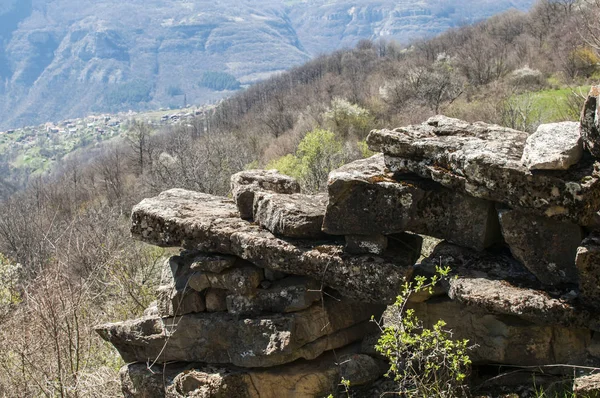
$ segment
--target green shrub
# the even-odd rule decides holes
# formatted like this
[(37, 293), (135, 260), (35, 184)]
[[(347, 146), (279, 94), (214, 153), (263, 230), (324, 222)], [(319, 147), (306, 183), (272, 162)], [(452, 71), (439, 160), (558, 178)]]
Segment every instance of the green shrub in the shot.
[(343, 165), (345, 161), (344, 147), (341, 141), (339, 141), (334, 133), (328, 130), (316, 129), (307, 134), (302, 140), (299, 145), (295, 155), (289, 154), (273, 161), (268, 164), (267, 168), (276, 168), (282, 173), (297, 178), (304, 187), (309, 191), (318, 191), (324, 188), (330, 171)]
[(354, 135), (361, 138), (365, 137), (373, 126), (374, 120), (369, 111), (342, 98), (334, 98), (331, 103), (330, 107), (323, 115), (325, 126), (341, 137), (346, 137), (350, 135)]
[(421, 276), (415, 278), (414, 282), (405, 284), (395, 303), (388, 311), (389, 315), (385, 325), (380, 325), (382, 334), (376, 346), (376, 350), (385, 356), (390, 361), (390, 367), (386, 376), (392, 378), (397, 383), (398, 393), (410, 397), (464, 397), (468, 392), (465, 384), (471, 363), (468, 354), (468, 340), (452, 340), (450, 331), (444, 329), (447, 323), (440, 319), (431, 329), (425, 328), (412, 309), (407, 309), (409, 296), (416, 292), (428, 290), (432, 293), (432, 288), (442, 279), (448, 277), (450, 269), (438, 267), (436, 275), (427, 283), (426, 278)]

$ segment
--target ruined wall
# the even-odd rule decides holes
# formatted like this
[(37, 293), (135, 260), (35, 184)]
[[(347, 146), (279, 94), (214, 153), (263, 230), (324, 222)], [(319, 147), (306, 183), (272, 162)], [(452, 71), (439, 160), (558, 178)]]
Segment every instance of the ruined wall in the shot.
[[(322, 397), (334, 390), (342, 374), (354, 385), (368, 384), (383, 375), (387, 365), (372, 352), (373, 334), (377, 331), (371, 317), (379, 317), (413, 273), (431, 274), (439, 263), (452, 268), (453, 278), (431, 294), (412, 297), (410, 305), (428, 326), (443, 318), (458, 338), (468, 338), (476, 347), (469, 353), (475, 364), (537, 365), (562, 364), (593, 366), (600, 365), (600, 245), (600, 165), (594, 157), (599, 141), (595, 91), (584, 107), (582, 124), (569, 122), (543, 125), (532, 135), (502, 127), (437, 116), (420, 125), (370, 132), (368, 146), (381, 154), (343, 166), (329, 175), (328, 195), (303, 195), (296, 181), (273, 171), (248, 171), (232, 176), (233, 200), (179, 189), (169, 190), (134, 207), (132, 218), (132, 235), (151, 244), (185, 249), (168, 261), (169, 283), (159, 289), (159, 301), (140, 319), (98, 326), (99, 335), (114, 345), (129, 364), (121, 370), (124, 395), (131, 397), (184, 396), (207, 397)], [(443, 239), (428, 257), (420, 259), (422, 235)]]

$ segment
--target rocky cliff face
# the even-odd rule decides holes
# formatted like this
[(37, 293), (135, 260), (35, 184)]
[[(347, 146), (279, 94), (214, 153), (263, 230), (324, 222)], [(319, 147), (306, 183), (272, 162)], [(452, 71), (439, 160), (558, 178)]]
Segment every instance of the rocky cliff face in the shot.
[[(99, 335), (114, 345), (129, 364), (122, 371), (123, 391), (127, 397), (188, 396), (215, 397), (315, 397), (330, 393), (342, 375), (354, 386), (372, 382), (383, 374), (386, 365), (368, 349), (373, 324), (367, 321), (395, 300), (402, 284), (414, 274), (431, 274), (438, 264), (450, 267), (453, 277), (440, 289), (411, 298), (409, 304), (428, 327), (443, 318), (456, 338), (466, 338), (475, 345), (470, 354), (475, 366), (494, 364), (533, 366), (559, 364), (600, 366), (600, 288), (600, 240), (598, 218), (600, 206), (600, 163), (588, 150), (599, 144), (589, 130), (600, 123), (592, 116), (581, 127), (570, 122), (543, 126), (533, 135), (497, 126), (437, 116), (420, 125), (371, 132), (368, 138), (370, 148), (384, 153), (348, 164), (330, 174), (327, 197), (300, 194), (294, 181), (273, 171), (245, 171), (232, 177), (233, 200), (174, 188), (135, 206), (132, 216), (132, 234), (139, 239), (158, 246), (180, 246), (186, 250), (167, 261), (168, 283), (160, 289), (158, 302), (140, 319), (98, 326)], [(416, 263), (421, 253), (422, 234), (442, 239), (429, 256)], [(593, 396), (597, 376), (589, 376), (574, 383), (583, 396)]]
[(361, 38), (394, 38), (402, 41), (435, 34), (457, 24), (484, 18), (513, 6), (524, 9), (531, 5), (532, 0), (507, 0), (499, 2), (457, 2), (453, 5), (436, 0), (418, 2), (316, 1), (286, 2), (278, 1), (258, 2), (157, 0), (120, 2), (113, 0), (100, 2), (67, 0), (7, 0), (0, 3), (0, 128), (18, 127), (86, 115), (91, 112), (154, 109), (172, 105), (181, 107), (186, 99), (188, 103), (200, 103), (221, 98), (229, 93), (221, 87), (202, 80), (205, 72), (220, 72), (219, 79), (236, 79), (243, 84), (253, 82), (307, 61), (314, 55), (353, 45)]

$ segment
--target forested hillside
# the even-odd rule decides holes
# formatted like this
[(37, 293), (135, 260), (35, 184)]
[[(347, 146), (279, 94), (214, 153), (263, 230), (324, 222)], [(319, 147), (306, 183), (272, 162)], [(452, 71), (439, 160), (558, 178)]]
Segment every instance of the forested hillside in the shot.
[(71, 118), (85, 117), (91, 113), (157, 109), (163, 107), (183, 107), (185, 103), (199, 105), (228, 96), (241, 85), (247, 85), (306, 62), (316, 55), (356, 44), (360, 38), (386, 38), (406, 42), (411, 39), (432, 36), (457, 25), (477, 21), (509, 8), (527, 9), (533, 0), (471, 1), (350, 1), (231, 1), (182, 0), (152, 1), (5, 0), (0, 3), (0, 131)]
[(134, 123), (121, 143), (99, 145), (94, 154), (82, 154), (67, 159), (50, 176), (34, 178), (26, 189), (1, 202), (0, 235), (0, 394), (11, 397), (36, 396), (120, 396), (116, 372), (120, 365), (117, 354), (92, 333), (92, 325), (142, 313), (152, 300), (159, 280), (163, 250), (150, 248), (128, 238), (128, 218), (132, 205), (142, 198), (175, 186), (225, 196), (229, 190), (229, 175), (245, 168), (272, 166), (297, 177), (306, 191), (323, 190), (327, 173), (345, 162), (369, 155), (363, 140), (370, 129), (423, 121), (436, 112), (469, 120), (484, 120), (532, 132), (543, 121), (576, 120), (587, 86), (598, 79), (600, 36), (600, 5), (590, 4), (579, 5), (568, 0), (538, 2), (530, 13), (511, 11), (475, 25), (454, 29), (429, 41), (420, 41), (406, 47), (394, 43), (361, 41), (356, 48), (327, 54), (240, 92), (204, 116), (186, 124), (153, 133), (145, 123)]

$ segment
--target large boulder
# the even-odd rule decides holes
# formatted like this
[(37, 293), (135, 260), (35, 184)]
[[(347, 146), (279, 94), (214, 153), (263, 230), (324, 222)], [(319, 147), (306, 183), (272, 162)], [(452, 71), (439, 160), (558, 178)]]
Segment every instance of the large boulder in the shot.
[(585, 159), (567, 170), (540, 170), (532, 172), (521, 162), (528, 133), (479, 122), (473, 124), (437, 115), (425, 123), (392, 130), (373, 130), (366, 139), (372, 150), (384, 152), (386, 166), (393, 172), (412, 172), (435, 181), (454, 190), (465, 192), (475, 197), (504, 203), (515, 209), (522, 209), (559, 220), (572, 221), (580, 225), (595, 227), (600, 225), (600, 217), (597, 212), (600, 207), (600, 165), (591, 159)]
[(504, 238), (514, 256), (521, 262), (542, 282), (547, 285), (574, 284), (578, 283), (578, 278), (575, 260), (577, 249), (584, 237), (584, 233), (581, 227), (573, 223), (564, 221), (558, 221), (516, 210), (500, 210), (499, 217)]
[(583, 155), (583, 147), (580, 132), (580, 124), (576, 122), (560, 122), (540, 125), (535, 132), (527, 138), (522, 157), (523, 164), (530, 170), (566, 170), (580, 161)]
[(160, 316), (169, 317), (178, 316), (191, 313), (202, 312), (206, 310), (206, 303), (203, 295), (189, 287), (181, 289), (178, 289), (172, 284), (160, 286), (157, 292), (157, 309)]
[(150, 317), (97, 326), (96, 330), (102, 338), (114, 345), (126, 362), (149, 362), (162, 363), (177, 361), (228, 364), (244, 367), (269, 367), (291, 362), (301, 358), (314, 359), (326, 351), (343, 347), (364, 337), (369, 329), (371, 317), (380, 315), (383, 309), (379, 306), (346, 301), (326, 300), (303, 311), (268, 315), (248, 319), (221, 312), (188, 314), (177, 318)]
[(247, 170), (235, 174), (231, 176), (231, 189), (234, 200), (238, 207), (240, 214), (243, 219), (251, 219), (253, 216), (253, 206), (255, 194), (262, 191), (269, 191), (282, 194), (291, 194), (300, 192), (300, 186), (296, 180), (292, 177), (281, 174), (274, 170)]
[[(176, 398), (180, 397), (213, 398), (302, 398), (324, 397), (335, 390), (339, 380), (339, 356), (354, 358), (360, 356), (354, 355), (358, 348), (355, 344), (335, 352), (329, 352), (311, 361), (302, 360), (272, 369), (247, 369), (195, 363), (176, 363), (149, 367), (144, 363), (135, 363), (124, 366), (120, 372), (124, 397), (129, 398)], [(348, 371), (348, 376), (352, 384), (360, 380)], [(372, 373), (375, 369), (360, 369), (362, 378), (367, 377), (365, 370)], [(361, 360), (371, 366), (367, 359), (360, 355)]]
[(311, 238), (316, 239), (321, 238), (325, 235), (321, 230), (327, 204), (327, 196), (320, 194), (316, 195), (294, 194), (289, 195), (264, 192), (254, 194), (254, 220), (260, 225), (278, 236), (294, 238)]
[(360, 256), (345, 254), (342, 245), (335, 242), (308, 242), (278, 238), (256, 225), (241, 219), (233, 203), (224, 198), (173, 188), (153, 198), (145, 199), (132, 210), (132, 236), (154, 245), (177, 247), (224, 254), (232, 254), (251, 262), (260, 267), (289, 274), (312, 277), (348, 297), (375, 303), (390, 303), (394, 301), (405, 278), (411, 275), (416, 253), (399, 245), (382, 256), (364, 255)]
[(494, 203), (454, 192), (434, 182), (413, 176), (395, 176), (386, 169), (382, 155), (376, 155), (370, 158), (352, 162), (330, 173), (328, 185), (329, 201), (323, 227), (324, 232), (336, 235), (387, 235), (407, 231), (449, 240), (457, 244), (481, 250), (500, 240), (500, 233)]
[(590, 236), (583, 241), (577, 250), (576, 263), (579, 280), (580, 293), (584, 303), (589, 306), (596, 309), (600, 309), (600, 233), (594, 231)]
[(581, 134), (584, 146), (592, 155), (598, 158), (600, 157), (600, 133), (599, 126), (600, 122), (598, 118), (598, 111), (600, 92), (600, 86), (592, 86), (585, 102), (582, 110), (580, 124), (581, 122)]

